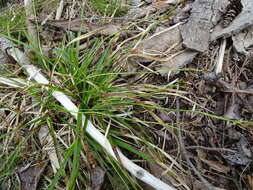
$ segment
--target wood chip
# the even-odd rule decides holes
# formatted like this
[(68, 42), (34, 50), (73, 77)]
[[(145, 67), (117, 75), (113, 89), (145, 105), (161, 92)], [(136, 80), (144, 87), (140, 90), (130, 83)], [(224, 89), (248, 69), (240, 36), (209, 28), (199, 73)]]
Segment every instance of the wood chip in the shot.
[(214, 25), (215, 24), (216, 24), (219, 17), (220, 17), (219, 8), (221, 8), (224, 2), (222, 2), (218, 0), (196, 0), (193, 4), (191, 14), (188, 22), (181, 27), (181, 32), (183, 40), (183, 43), (187, 48), (195, 50), (201, 52), (203, 52), (208, 49), (210, 36), (210, 31)]
[(250, 27), (244, 30), (239, 33), (232, 36), (233, 44), (233, 45), (237, 52), (238, 52), (245, 55), (249, 54), (253, 49), (253, 26)]

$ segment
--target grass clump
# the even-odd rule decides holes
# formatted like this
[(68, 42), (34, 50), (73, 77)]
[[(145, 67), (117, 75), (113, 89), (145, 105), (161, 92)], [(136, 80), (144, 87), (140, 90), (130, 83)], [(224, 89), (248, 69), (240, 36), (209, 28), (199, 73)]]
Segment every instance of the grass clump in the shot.
[(25, 14), (24, 10), (22, 6), (18, 4), (13, 4), (15, 5), (12, 5), (8, 8), (0, 8), (0, 33), (3, 34), (10, 34), (17, 33), (25, 29)]
[[(50, 134), (54, 137), (55, 146), (61, 162), (61, 167), (55, 175), (53, 174), (49, 164), (45, 171), (49, 172), (42, 186), (52, 190), (58, 187), (67, 187), (68, 189), (87, 188), (90, 184), (89, 174), (95, 166), (102, 167), (106, 172), (106, 177), (111, 181), (104, 184), (109, 190), (113, 186), (122, 186), (127, 189), (141, 189), (137, 182), (124, 170), (122, 170), (122, 166), (107, 154), (99, 144), (86, 133), (85, 126), (81, 126), (81, 119), (74, 121), (71, 117), (53, 98), (50, 93), (45, 92), (39, 84), (34, 84), (29, 87), (21, 89), (20, 92), (24, 97), (13, 96), (13, 104), (18, 107), (12, 110), (7, 104), (3, 104), (2, 108), (7, 110), (14, 115), (12, 122), (17, 120), (17, 124), (10, 131), (4, 135), (0, 136), (2, 142), (12, 142), (14, 147), (19, 149), (8, 149), (8, 153), (1, 154), (1, 158), (4, 164), (0, 169), (0, 183), (4, 186), (9, 183), (14, 187), (18, 181), (14, 174), (17, 168), (21, 167), (24, 163), (37, 162), (34, 160), (45, 160), (46, 156), (40, 148), (40, 143), (37, 136), (40, 127), (46, 124), (50, 130)], [(58, 90), (62, 91), (70, 97), (79, 107), (79, 112), (85, 115), (101, 132), (105, 134), (110, 141), (113, 147), (121, 147), (126, 154), (131, 156), (131, 158), (139, 159), (154, 160), (146, 151), (139, 150), (147, 141), (152, 139), (142, 123), (143, 121), (136, 120), (131, 113), (134, 107), (144, 107), (135, 103), (142, 97), (142, 94), (136, 92), (129, 88), (128, 84), (118, 83), (120, 72), (120, 66), (119, 62), (122, 56), (120, 53), (113, 54), (113, 47), (101, 37), (90, 41), (89, 46), (85, 50), (80, 49), (79, 42), (66, 46), (63, 42), (62, 46), (54, 49), (51, 57), (45, 57), (39, 50), (34, 50), (36, 58), (33, 64), (37, 64), (43, 70), (54, 86), (48, 86), (49, 90)], [(38, 106), (37, 111), (28, 110), (29, 114), (17, 112), (25, 100), (27, 107), (31, 107), (35, 101)], [(13, 142), (14, 136), (22, 136), (23, 141)], [(24, 155), (38, 155), (35, 157), (28, 157)], [(27, 121), (33, 117), (32, 123)], [(148, 97), (148, 92), (143, 95)], [(22, 120), (17, 119), (22, 116)], [(32, 144), (37, 146), (29, 146)], [(12, 77), (19, 77), (15, 75)]]
[(120, 16), (124, 15), (127, 11), (127, 7), (122, 0), (91, 0), (90, 2), (93, 7), (98, 10), (99, 13), (105, 16), (115, 15), (116, 16)]

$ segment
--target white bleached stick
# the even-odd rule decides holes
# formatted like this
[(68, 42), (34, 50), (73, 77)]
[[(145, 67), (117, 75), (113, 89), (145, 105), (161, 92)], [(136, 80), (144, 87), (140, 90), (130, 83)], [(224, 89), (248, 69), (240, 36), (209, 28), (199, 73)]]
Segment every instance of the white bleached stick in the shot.
[[(144, 182), (148, 184), (154, 188), (158, 190), (175, 190), (175, 189), (154, 176), (147, 171), (137, 165), (123, 155), (119, 149), (117, 149), (119, 156), (120, 161), (125, 168), (134, 176)], [(17, 48), (11, 48), (7, 50), (10, 55), (25, 69), (29, 76), (39, 83), (45, 85), (49, 85), (49, 81), (41, 74), (39, 69), (32, 65), (31, 64), (27, 56)], [(94, 126), (89, 120), (86, 129), (88, 134), (100, 144), (111, 156), (117, 160), (117, 158), (109, 142), (101, 132), (97, 129)], [(67, 110), (77, 119), (78, 112), (78, 108), (73, 103), (65, 94), (59, 91), (53, 91), (52, 94), (64, 107)], [(84, 124), (84, 119), (83, 122)]]
[(219, 53), (216, 65), (215, 72), (218, 76), (222, 71), (223, 64), (225, 51), (226, 45), (226, 39), (222, 39), (219, 51)]

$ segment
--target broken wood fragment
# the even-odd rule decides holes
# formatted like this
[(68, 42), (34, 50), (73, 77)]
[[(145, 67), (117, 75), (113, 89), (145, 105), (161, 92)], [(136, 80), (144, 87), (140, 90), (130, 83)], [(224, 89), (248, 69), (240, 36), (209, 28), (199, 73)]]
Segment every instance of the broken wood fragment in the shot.
[(233, 45), (237, 52), (242, 53), (240, 54), (248, 55), (251, 51), (252, 53), (253, 47), (253, 26), (250, 27), (244, 30), (239, 33), (232, 36), (233, 44)]
[(207, 49), (209, 45), (210, 35), (210, 31), (217, 22), (220, 17), (219, 7), (220, 9), (224, 3), (224, 2), (219, 1), (215, 0), (196, 0), (192, 5), (192, 9), (190, 17), (188, 22), (181, 27), (181, 32), (183, 40), (183, 44), (188, 48), (199, 52), (203, 52)]
[(217, 61), (215, 71), (216, 75), (218, 75), (222, 73), (223, 63), (225, 51), (226, 45), (226, 39), (223, 39), (221, 42), (221, 43), (219, 51), (219, 56), (218, 54)]
[(243, 7), (242, 11), (232, 22), (227, 28), (223, 28), (219, 25), (217, 25), (211, 35), (211, 40), (215, 40), (222, 37), (228, 37), (232, 35), (236, 34), (252, 25), (253, 25), (253, 1), (251, 0), (242, 0), (242, 3)]

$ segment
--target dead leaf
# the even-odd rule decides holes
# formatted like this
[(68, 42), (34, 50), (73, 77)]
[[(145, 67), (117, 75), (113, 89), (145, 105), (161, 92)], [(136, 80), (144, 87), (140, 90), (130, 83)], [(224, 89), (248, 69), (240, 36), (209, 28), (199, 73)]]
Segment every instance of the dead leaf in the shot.
[(135, 49), (136, 54), (141, 54), (153, 56), (164, 54), (162, 53), (167, 50), (172, 46), (181, 42), (182, 40), (180, 33), (179, 27), (181, 23), (180, 23), (161, 31), (155, 33), (155, 34), (148, 38), (141, 41)]
[(210, 168), (219, 172), (224, 173), (230, 172), (231, 168), (230, 170), (230, 167), (224, 165), (219, 163), (219, 162), (214, 161), (205, 159), (203, 158), (201, 158), (201, 162), (202, 161), (208, 165), (210, 166)]
[(249, 143), (245, 137), (243, 136), (241, 136), (240, 140), (236, 143), (237, 151), (236, 153), (232, 154), (232, 153), (227, 155), (223, 155), (223, 157), (229, 161), (232, 165), (244, 165), (244, 166), (252, 162), (252, 156), (251, 147)]
[(238, 141), (236, 145), (237, 145), (238, 151), (245, 155), (246, 156), (250, 158), (252, 157), (252, 153), (250, 147), (251, 149), (251, 146), (248, 141), (244, 136), (241, 136), (240, 140)]
[(248, 183), (250, 187), (250, 190), (253, 190), (253, 177), (251, 175), (247, 175)]
[(224, 158), (228, 161), (233, 165), (244, 165), (244, 166), (250, 163), (251, 161), (252, 163), (252, 160), (246, 156), (240, 153), (234, 153), (236, 154), (228, 155), (224, 155)]
[(37, 188), (38, 183), (41, 175), (44, 170), (47, 163), (43, 162), (43, 163), (34, 164), (34, 165), (29, 164), (24, 167), (19, 169), (18, 172), (18, 174), (21, 186), (21, 190), (36, 190)]
[(92, 190), (100, 190), (103, 184), (105, 175), (105, 172), (101, 167), (97, 166), (95, 168), (91, 170), (91, 178)]
[(231, 119), (241, 119), (239, 109), (240, 109), (240, 105), (236, 103), (231, 103), (231, 104), (224, 115), (224, 118)]
[(171, 76), (180, 72), (175, 70), (182, 68), (192, 61), (196, 56), (198, 53), (198, 52), (191, 50), (186, 50), (181, 53), (177, 55), (168, 61), (166, 62), (164, 62), (157, 66), (156, 69), (163, 75), (169, 72), (170, 71), (172, 72), (170, 76)]
[(39, 131), (38, 135), (40, 142), (43, 147), (43, 151), (48, 154), (48, 156), (50, 160), (52, 167), (54, 173), (56, 173), (59, 168), (60, 168), (59, 159), (58, 159), (52, 136), (50, 134), (49, 130), (47, 126), (41, 126), (41, 127)]
[(123, 183), (121, 178), (117, 175), (116, 174), (114, 175), (110, 178), (110, 182), (112, 185), (112, 189), (115, 190), (128, 190), (129, 188)]
[(175, 115), (169, 113), (163, 110), (157, 110), (157, 114), (161, 119), (163, 122), (173, 122), (175, 119)]

